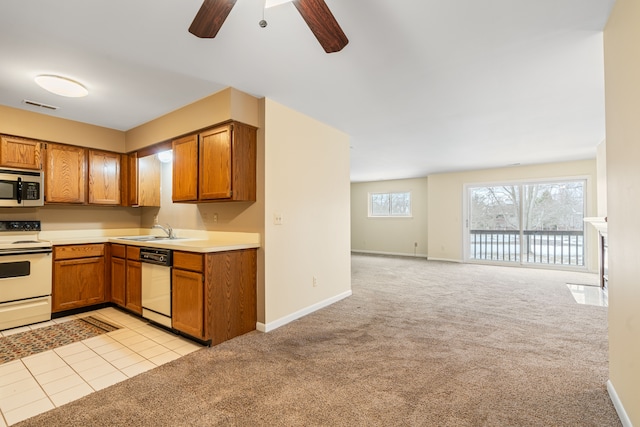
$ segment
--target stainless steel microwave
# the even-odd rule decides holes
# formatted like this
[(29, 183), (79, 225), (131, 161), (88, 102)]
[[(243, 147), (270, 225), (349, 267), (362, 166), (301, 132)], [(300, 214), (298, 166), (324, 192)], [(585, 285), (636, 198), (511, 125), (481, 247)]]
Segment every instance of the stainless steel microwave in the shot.
[(0, 168), (0, 207), (32, 207), (43, 206), (44, 202), (44, 196), (43, 175), (42, 171), (36, 170), (28, 170), (8, 168)]

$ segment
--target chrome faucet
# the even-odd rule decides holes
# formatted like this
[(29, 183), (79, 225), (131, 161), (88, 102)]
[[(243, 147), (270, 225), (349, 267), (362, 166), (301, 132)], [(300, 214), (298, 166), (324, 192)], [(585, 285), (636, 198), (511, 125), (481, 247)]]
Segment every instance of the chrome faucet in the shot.
[(172, 227), (168, 224), (165, 225), (167, 226), (163, 226), (159, 224), (155, 224), (151, 227), (154, 228), (159, 228), (163, 230), (167, 235), (168, 239), (175, 239), (176, 237), (175, 233)]

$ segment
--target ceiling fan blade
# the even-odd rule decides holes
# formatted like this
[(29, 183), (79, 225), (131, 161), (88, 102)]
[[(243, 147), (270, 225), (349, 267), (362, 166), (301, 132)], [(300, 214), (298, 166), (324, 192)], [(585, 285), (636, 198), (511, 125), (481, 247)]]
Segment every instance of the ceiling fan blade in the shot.
[(324, 0), (293, 0), (293, 3), (311, 30), (326, 52), (329, 53), (340, 51), (348, 44), (348, 39), (337, 22)]
[(236, 2), (236, 0), (205, 0), (197, 13), (189, 29), (189, 32), (200, 38), (214, 38), (220, 29)]

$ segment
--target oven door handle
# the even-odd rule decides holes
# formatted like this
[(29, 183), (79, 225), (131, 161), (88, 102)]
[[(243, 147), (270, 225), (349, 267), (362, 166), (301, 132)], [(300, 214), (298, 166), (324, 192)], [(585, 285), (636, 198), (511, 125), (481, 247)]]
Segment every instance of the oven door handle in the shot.
[(40, 254), (48, 254), (52, 253), (52, 248), (27, 248), (23, 249), (0, 249), (0, 257), (5, 256), (17, 255)]

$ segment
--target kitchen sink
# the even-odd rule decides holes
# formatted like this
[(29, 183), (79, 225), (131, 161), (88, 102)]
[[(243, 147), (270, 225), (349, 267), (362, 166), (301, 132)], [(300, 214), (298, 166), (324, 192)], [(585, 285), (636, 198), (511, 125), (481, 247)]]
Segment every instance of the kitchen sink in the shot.
[(151, 241), (178, 240), (183, 239), (178, 237), (171, 239), (169, 237), (165, 236), (158, 236), (152, 235), (154, 236), (141, 236), (125, 237), (121, 237), (118, 239), (132, 241), (146, 242)]

